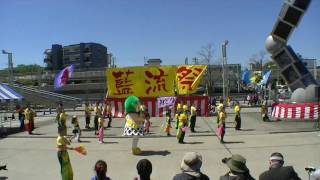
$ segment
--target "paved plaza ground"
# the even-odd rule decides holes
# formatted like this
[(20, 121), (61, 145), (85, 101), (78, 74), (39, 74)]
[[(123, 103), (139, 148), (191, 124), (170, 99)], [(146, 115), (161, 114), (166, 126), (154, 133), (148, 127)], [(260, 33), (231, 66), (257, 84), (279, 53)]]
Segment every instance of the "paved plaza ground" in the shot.
[[(314, 122), (288, 121), (262, 122), (258, 108), (243, 108), (242, 113), (242, 131), (235, 131), (232, 127), (234, 115), (228, 108), (226, 143), (221, 145), (216, 135), (216, 117), (197, 117), (196, 133), (187, 132), (185, 139), (186, 144), (178, 144), (175, 136), (167, 137), (160, 129), (165, 118), (152, 118), (151, 133), (144, 138), (140, 138), (140, 146), (144, 152), (139, 156), (131, 155), (131, 138), (122, 137), (124, 118), (117, 118), (113, 120), (113, 127), (105, 130), (105, 144), (98, 144), (98, 140), (94, 135), (93, 131), (84, 130), (82, 140), (88, 152), (87, 156), (83, 156), (75, 152), (69, 151), (75, 180), (87, 180), (94, 174), (93, 165), (99, 159), (105, 160), (108, 164), (108, 175), (113, 179), (131, 179), (137, 175), (135, 167), (137, 162), (143, 158), (149, 159), (153, 165), (152, 179), (171, 179), (179, 170), (181, 160), (185, 152), (196, 151), (202, 154), (203, 158), (202, 171), (212, 179), (217, 179), (228, 170), (226, 166), (220, 162), (222, 158), (231, 156), (231, 154), (240, 154), (247, 158), (247, 165), (256, 179), (261, 172), (268, 168), (267, 160), (271, 153), (277, 151), (283, 153), (286, 165), (292, 165), (303, 180), (308, 178), (304, 168), (309, 165), (320, 167), (320, 140), (319, 133), (314, 126)], [(15, 133), (0, 140), (0, 164), (8, 164), (8, 171), (0, 171), (0, 180), (8, 178), (10, 180), (24, 179), (41, 180), (60, 180), (59, 163), (57, 157), (55, 141), (57, 136), (57, 126), (54, 121), (55, 114), (36, 117), (35, 135), (29, 135), (25, 132)], [(67, 113), (71, 116), (78, 115), (83, 128), (84, 122), (83, 112), (76, 111)], [(72, 130), (70, 121), (68, 121), (68, 133), (71, 134)], [(72, 143), (74, 147), (80, 143)], [(174, 129), (171, 134), (175, 134)]]

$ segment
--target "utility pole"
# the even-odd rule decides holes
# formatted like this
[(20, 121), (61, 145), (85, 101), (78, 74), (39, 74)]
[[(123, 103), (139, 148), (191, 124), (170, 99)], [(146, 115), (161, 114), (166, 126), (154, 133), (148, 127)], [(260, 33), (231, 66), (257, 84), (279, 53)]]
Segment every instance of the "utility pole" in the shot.
[(5, 51), (7, 50), (2, 50), (3, 55), (4, 54), (7, 54), (8, 56), (8, 83), (10, 86), (13, 82), (13, 64), (12, 57), (12, 53)]
[(223, 99), (226, 100), (227, 93), (226, 80), (226, 72), (225, 67), (227, 64), (227, 60), (226, 47), (228, 43), (228, 40), (225, 40), (222, 45), (222, 65), (223, 77), (222, 75), (223, 83)]

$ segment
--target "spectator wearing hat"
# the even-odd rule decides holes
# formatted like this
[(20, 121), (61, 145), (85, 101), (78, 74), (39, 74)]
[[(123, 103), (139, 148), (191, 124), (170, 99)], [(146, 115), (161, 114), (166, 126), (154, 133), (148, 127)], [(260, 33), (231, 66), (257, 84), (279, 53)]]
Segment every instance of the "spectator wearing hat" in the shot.
[(226, 175), (220, 177), (220, 180), (254, 180), (254, 179), (250, 174), (249, 170), (246, 165), (246, 160), (243, 156), (236, 154), (235, 154), (231, 156), (233, 157), (221, 159), (223, 160), (221, 161), (226, 164), (229, 167), (230, 171), (225, 174)]
[(148, 180), (152, 179), (150, 178), (152, 171), (152, 163), (147, 159), (142, 159), (137, 163), (136, 168), (139, 175), (139, 178), (137, 177), (134, 178), (134, 180)]
[(282, 180), (300, 180), (300, 179), (295, 171), (292, 166), (288, 166), (284, 167), (283, 165), (284, 163), (284, 159), (282, 154), (278, 152), (274, 152), (276, 153), (272, 153), (269, 160), (269, 170), (266, 171), (261, 174), (260, 173), (259, 180), (269, 180), (273, 179)]
[(195, 180), (193, 179), (202, 180), (209, 180), (209, 177), (201, 172), (200, 169), (202, 165), (202, 157), (199, 153), (195, 152), (187, 152), (184, 156), (181, 163), (181, 173), (177, 174), (173, 177), (173, 180)]

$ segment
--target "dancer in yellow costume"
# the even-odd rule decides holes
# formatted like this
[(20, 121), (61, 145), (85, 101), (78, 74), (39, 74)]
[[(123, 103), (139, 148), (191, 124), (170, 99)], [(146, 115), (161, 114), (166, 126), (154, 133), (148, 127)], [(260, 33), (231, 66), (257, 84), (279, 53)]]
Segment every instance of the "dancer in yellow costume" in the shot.
[(194, 130), (196, 123), (196, 112), (197, 110), (195, 106), (193, 105), (195, 104), (192, 104), (190, 110), (190, 128), (191, 132), (195, 132), (195, 128)]
[(67, 116), (64, 110), (60, 113), (60, 114), (58, 122), (58, 132), (60, 127), (60, 129), (62, 136), (67, 136), (67, 128), (66, 124)]
[(224, 143), (225, 127), (225, 123), (226, 115), (224, 106), (222, 104), (220, 111), (218, 115), (219, 116), (218, 127), (218, 133), (220, 128), (221, 131), (220, 138), (220, 143)]
[(236, 114), (234, 123), (235, 125), (235, 130), (240, 130), (241, 128), (241, 118), (240, 114), (241, 108), (239, 102), (236, 102), (234, 109), (235, 114)]
[(175, 119), (176, 119), (175, 128), (178, 129), (179, 117), (180, 115), (183, 111), (182, 103), (178, 103), (177, 106), (176, 110)]
[(62, 180), (73, 180), (73, 172), (69, 156), (67, 150), (73, 150), (73, 147), (68, 147), (70, 144), (69, 140), (64, 136), (63, 136), (61, 132), (61, 128), (58, 128), (58, 131), (59, 135), (56, 140), (57, 150), (57, 154), (61, 169), (61, 174)]
[(177, 138), (179, 143), (182, 144), (186, 143), (184, 141), (184, 139), (186, 130), (188, 126), (188, 121), (187, 116), (183, 113), (182, 112), (179, 116), (179, 120), (178, 127), (176, 135)]

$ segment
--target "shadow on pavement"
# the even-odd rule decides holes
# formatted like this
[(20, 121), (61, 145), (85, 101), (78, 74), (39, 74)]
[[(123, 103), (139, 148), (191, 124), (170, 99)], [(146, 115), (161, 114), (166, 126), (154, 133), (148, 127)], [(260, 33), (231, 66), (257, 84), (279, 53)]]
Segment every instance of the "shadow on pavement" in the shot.
[(103, 144), (118, 144), (120, 142), (116, 142), (107, 141), (103, 142)]
[(203, 144), (203, 142), (186, 142), (183, 144)]
[(148, 156), (157, 155), (166, 156), (172, 153), (166, 150), (162, 151), (153, 151), (149, 150), (151, 151), (142, 151), (140, 155), (138, 156)]
[(255, 131), (255, 129), (240, 129), (240, 131)]
[(224, 141), (224, 144), (233, 144), (244, 143), (244, 141)]
[(210, 133), (210, 131), (208, 130), (206, 131), (195, 131), (194, 134), (200, 133), (198, 134), (203, 133)]
[(31, 135), (46, 135), (43, 133), (31, 133), (33, 134), (28, 134)]
[(9, 178), (5, 176), (0, 176), (0, 180), (7, 180)]
[(92, 141), (80, 140), (81, 141), (77, 143), (90, 143)]

